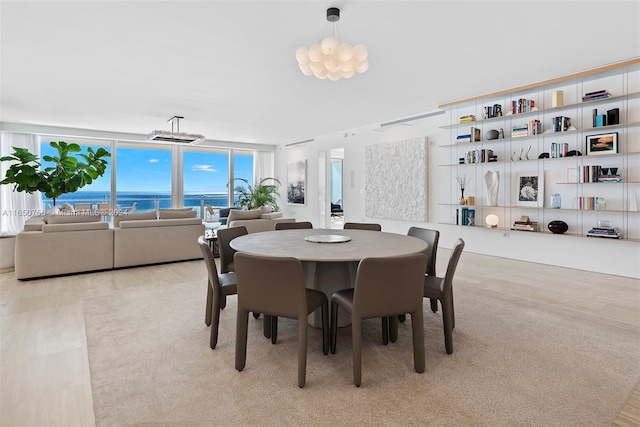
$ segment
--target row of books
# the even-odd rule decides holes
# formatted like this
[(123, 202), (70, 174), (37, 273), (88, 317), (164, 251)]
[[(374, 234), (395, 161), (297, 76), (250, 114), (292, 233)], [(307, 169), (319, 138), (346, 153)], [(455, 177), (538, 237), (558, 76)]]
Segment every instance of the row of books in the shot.
[(512, 100), (511, 105), (511, 113), (513, 114), (524, 113), (528, 112), (533, 111), (535, 105), (535, 101), (528, 99), (521, 98), (516, 100)]
[(464, 164), (480, 163), (497, 162), (497, 155), (493, 155), (493, 150), (487, 149), (480, 149), (476, 150), (473, 150), (466, 152), (464, 158), (459, 158), (462, 159)]
[(620, 239), (623, 237), (622, 233), (619, 228), (615, 227), (592, 227), (587, 233), (587, 237), (596, 237), (611, 238)]
[(550, 128), (551, 132), (560, 132), (567, 131), (569, 127), (571, 124), (571, 119), (568, 117), (563, 116), (559, 116), (557, 117), (553, 117), (551, 120), (550, 124)]
[(499, 104), (495, 104), (492, 106), (485, 106), (484, 109), (484, 113), (483, 118), (486, 119), (498, 117), (502, 117), (502, 106)]
[(610, 96), (612, 95), (606, 90), (600, 90), (598, 91), (590, 92), (585, 94), (582, 98), (582, 102), (611, 97)]
[(597, 182), (621, 182), (623, 181), (621, 175), (599, 175), (598, 178)]
[(576, 209), (583, 210), (605, 210), (605, 206), (604, 199), (600, 197), (586, 196), (581, 196), (576, 198)]
[(456, 209), (456, 225), (475, 226), (475, 209), (473, 208), (464, 207), (460, 209)]
[(529, 127), (528, 123), (523, 125), (514, 125), (512, 128), (511, 134), (511, 138), (515, 138), (529, 136)]
[[(598, 165), (587, 165), (580, 167), (577, 171), (577, 181), (568, 181), (571, 182), (592, 183), (595, 182), (622, 182), (622, 177), (618, 174), (607, 175), (602, 173), (602, 167)], [(568, 177), (572, 174), (568, 173)]]
[(569, 147), (568, 143), (552, 143), (550, 148), (550, 152), (549, 153), (551, 158), (557, 158), (566, 157), (566, 156), (568, 152), (568, 147)]
[(470, 133), (468, 134), (458, 135), (456, 139), (456, 143), (476, 142), (481, 140), (481, 132), (479, 128), (476, 128), (472, 126), (470, 129)]

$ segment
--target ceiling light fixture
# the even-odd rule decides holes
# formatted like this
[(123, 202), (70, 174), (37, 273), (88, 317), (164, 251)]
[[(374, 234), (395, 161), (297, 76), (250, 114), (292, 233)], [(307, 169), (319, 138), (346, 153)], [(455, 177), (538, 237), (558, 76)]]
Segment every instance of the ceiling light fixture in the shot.
[(185, 118), (182, 116), (174, 116), (167, 121), (172, 123), (172, 128), (170, 133), (169, 131), (155, 130), (146, 136), (148, 140), (189, 144), (203, 141), (206, 139), (203, 135), (183, 133), (179, 133), (179, 120)]
[(332, 35), (323, 38), (319, 43), (315, 43), (308, 48), (304, 47), (298, 48), (295, 55), (301, 70), (307, 77), (313, 75), (320, 79), (328, 78), (333, 81), (343, 78), (351, 78), (356, 72), (363, 73), (369, 68), (367, 48), (361, 44), (353, 46), (341, 40), (337, 23), (340, 18), (340, 11), (337, 7), (327, 8), (327, 21), (332, 22)]

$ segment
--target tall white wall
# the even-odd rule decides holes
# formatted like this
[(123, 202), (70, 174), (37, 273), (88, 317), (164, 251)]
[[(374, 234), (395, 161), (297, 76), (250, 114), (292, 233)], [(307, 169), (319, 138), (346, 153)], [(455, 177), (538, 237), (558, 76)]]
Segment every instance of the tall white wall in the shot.
[[(280, 205), (286, 216), (293, 216), (299, 221), (311, 221), (315, 227), (321, 227), (318, 189), (319, 185), (319, 153), (324, 155), (334, 148), (344, 148), (344, 221), (375, 221), (382, 225), (384, 232), (406, 233), (410, 226), (419, 226), (441, 230), (440, 245), (450, 249), (458, 236), (466, 241), (465, 251), (539, 263), (636, 278), (640, 278), (640, 244), (635, 242), (555, 235), (548, 233), (504, 232), (488, 229), (480, 226), (472, 227), (438, 224), (436, 216), (438, 202), (450, 200), (450, 191), (458, 192), (457, 185), (450, 182), (448, 175), (437, 165), (450, 163), (448, 150), (436, 146), (449, 143), (449, 132), (438, 128), (449, 123), (447, 114), (424, 119), (413, 126), (397, 126), (381, 132), (375, 131), (378, 124), (320, 136), (302, 146), (287, 147), (283, 145), (276, 148), (275, 161), (276, 176), (285, 184), (286, 180), (286, 163), (293, 160), (307, 160), (307, 206), (287, 206), (285, 196)], [(428, 223), (365, 218), (365, 146), (372, 144), (390, 143), (424, 136), (428, 137), (427, 171), (428, 187), (427, 191)], [(398, 191), (402, 191), (406, 183), (396, 182)], [(482, 224), (484, 219), (478, 218), (478, 225)]]

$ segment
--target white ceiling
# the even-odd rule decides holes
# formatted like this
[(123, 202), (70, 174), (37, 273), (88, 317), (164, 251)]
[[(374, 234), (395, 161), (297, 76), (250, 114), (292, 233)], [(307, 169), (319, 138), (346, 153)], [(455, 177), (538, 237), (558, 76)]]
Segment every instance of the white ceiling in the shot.
[[(265, 144), (288, 143), (373, 123), (383, 122), (432, 111), (441, 103), (571, 73), (640, 55), (640, 1), (585, 1), (229, 1), (1, 1), (0, 6), (1, 31), (0, 118), (1, 122), (28, 123), (145, 134), (155, 129), (171, 129), (167, 120), (174, 115), (184, 115), (180, 131), (204, 134), (208, 139)], [(294, 56), (297, 47), (314, 43), (331, 31), (325, 17), (327, 7), (340, 7), (342, 17), (338, 25), (350, 44), (363, 43), (368, 47), (370, 64), (368, 72), (335, 82), (302, 75)]]

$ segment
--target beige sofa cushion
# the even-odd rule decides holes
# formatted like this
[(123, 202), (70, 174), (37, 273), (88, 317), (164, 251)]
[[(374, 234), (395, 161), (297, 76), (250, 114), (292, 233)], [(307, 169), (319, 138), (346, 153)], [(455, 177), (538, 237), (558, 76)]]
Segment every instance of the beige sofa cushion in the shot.
[(202, 225), (202, 220), (198, 218), (173, 218), (175, 219), (152, 220), (146, 220), (124, 221), (120, 223), (120, 229), (143, 228), (156, 227), (175, 226), (198, 225)]
[(157, 215), (156, 211), (149, 211), (151, 212), (132, 213), (124, 215), (118, 215), (114, 216), (114, 227), (119, 227), (122, 221), (143, 220), (147, 220), (156, 219)]
[(107, 222), (95, 221), (94, 222), (72, 223), (46, 224), (42, 226), (42, 231), (46, 233), (47, 232), (56, 232), (73, 231), (96, 230), (104, 230), (109, 229), (109, 225)]
[(185, 208), (181, 209), (159, 209), (159, 219), (167, 219), (188, 218), (193, 218), (197, 217), (197, 212), (190, 208)]
[(96, 222), (101, 220), (101, 216), (98, 214), (87, 213), (81, 212), (70, 212), (72, 213), (52, 214), (46, 216), (46, 220), (47, 224), (64, 224), (75, 223)]
[(271, 219), (271, 220), (284, 217), (282, 212), (273, 212), (271, 213), (264, 213), (259, 217), (262, 219)]
[(253, 209), (251, 210), (232, 210), (229, 212), (228, 221), (226, 222), (230, 223), (237, 220), (246, 220), (259, 219), (262, 214), (261, 209)]

